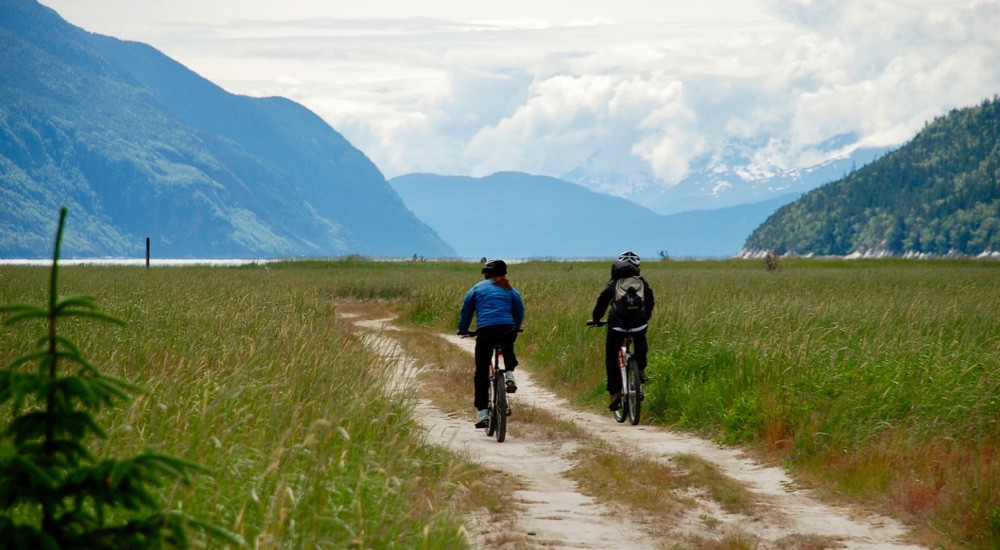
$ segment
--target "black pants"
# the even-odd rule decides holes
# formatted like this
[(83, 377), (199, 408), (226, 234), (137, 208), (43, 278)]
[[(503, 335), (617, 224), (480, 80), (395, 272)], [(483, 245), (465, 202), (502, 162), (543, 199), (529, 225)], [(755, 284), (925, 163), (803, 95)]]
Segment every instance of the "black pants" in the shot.
[(640, 369), (645, 369), (647, 365), (648, 346), (645, 328), (640, 331), (628, 333), (615, 330), (608, 326), (606, 338), (606, 363), (607, 381), (606, 390), (611, 394), (622, 393), (622, 383), (619, 365), (619, 350), (628, 336), (633, 338), (632, 354)]
[(515, 354), (513, 345), (518, 334), (513, 325), (494, 325), (485, 327), (477, 327), (476, 334), (474, 387), (475, 391), (474, 405), (477, 410), (482, 410), (488, 408), (489, 374), (489, 368), (495, 344), (500, 343), (504, 365), (507, 371), (513, 371), (518, 363)]

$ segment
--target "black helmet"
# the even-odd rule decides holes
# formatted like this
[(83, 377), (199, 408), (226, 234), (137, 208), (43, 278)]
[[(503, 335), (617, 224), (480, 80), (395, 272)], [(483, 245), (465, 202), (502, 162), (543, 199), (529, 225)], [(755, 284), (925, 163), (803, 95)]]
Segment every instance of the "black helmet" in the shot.
[(635, 253), (629, 250), (629, 251), (622, 252), (618, 258), (619, 261), (627, 262), (633, 265), (638, 267), (641, 261), (639, 256)]
[(503, 260), (496, 259), (487, 261), (480, 272), (492, 276), (502, 276), (507, 274), (507, 265)]

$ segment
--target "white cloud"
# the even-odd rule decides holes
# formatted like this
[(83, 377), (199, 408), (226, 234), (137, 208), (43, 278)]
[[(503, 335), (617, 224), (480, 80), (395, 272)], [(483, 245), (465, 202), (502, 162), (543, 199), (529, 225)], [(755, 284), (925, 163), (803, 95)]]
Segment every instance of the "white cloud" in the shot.
[(46, 0), (73, 22), (91, 30), (148, 42), (231, 91), (253, 95), (285, 95), (313, 109), (375, 161), (389, 177), (412, 171), (481, 175), (497, 170), (519, 170), (555, 176), (582, 166), (597, 174), (651, 172), (668, 185), (735, 148), (754, 160), (758, 170), (798, 167), (821, 159), (818, 144), (838, 135), (856, 135), (862, 145), (895, 145), (909, 139), (929, 118), (1000, 93), (1000, 1), (946, 0), (773, 0), (763, 10), (757, 2), (667, 2), (648, 0), (612, 3), (595, 0), (512, 1), (501, 4), (434, 1), (336, 4), (309, 0), (255, 0), (237, 4), (212, 0), (179, 0), (163, 6), (129, 0), (95, 0), (84, 6), (74, 0)]
[[(606, 24), (586, 32), (540, 26), (526, 33), (490, 30), (491, 42), (463, 41), (460, 51), (441, 49), (442, 57), (466, 70), (473, 66), (486, 75), (519, 72), (531, 88), (492, 95), (480, 89), (452, 87), (428, 113), (434, 122), (422, 128), (430, 133), (414, 141), (441, 143), (439, 151), (420, 151), (421, 170), (480, 175), (501, 169), (558, 175), (583, 165), (598, 173), (649, 171), (669, 186), (729, 148), (760, 144), (746, 155), (760, 165), (756, 170), (791, 169), (824, 160), (816, 146), (838, 135), (858, 135), (859, 144), (871, 146), (897, 145), (910, 138), (926, 121), (952, 108), (976, 103), (1000, 89), (1000, 46), (991, 28), (1000, 28), (996, 6), (889, 2), (831, 2), (806, 3), (777, 19), (726, 27), (726, 32), (710, 34), (704, 25)], [(462, 95), (476, 98), (481, 109), (505, 114), (501, 120), (474, 117)], [(395, 153), (387, 173), (407, 172), (407, 155)], [(503, 109), (486, 107), (502, 101)], [(469, 145), (448, 150), (447, 145)]]
[(523, 170), (536, 173), (560, 174), (588, 163), (593, 169), (595, 159), (625, 168), (641, 160), (669, 180), (687, 172), (689, 159), (702, 153), (702, 143), (689, 135), (696, 122), (695, 112), (684, 105), (683, 84), (659, 73), (645, 77), (613, 75), (554, 76), (531, 86), (526, 103), (509, 116), (476, 132), (462, 154), (470, 161), (469, 174), (482, 175), (501, 170)]
[(512, 114), (495, 124), (477, 130), (463, 152), (469, 161), (474, 176), (499, 170), (523, 170), (538, 173), (551, 173), (570, 169), (582, 162), (592, 151), (591, 144), (600, 130), (595, 122), (604, 117), (613, 82), (609, 77), (595, 76), (575, 77), (562, 74), (532, 85), (526, 102)]
[(798, 96), (789, 140), (800, 148), (840, 133), (857, 132), (866, 143), (873, 145), (895, 145), (910, 138), (927, 120), (952, 108), (974, 104), (1000, 90), (1000, 47), (995, 30), (1000, 27), (1000, 6), (994, 3), (974, 5), (956, 2), (921, 3), (915, 2), (812, 2), (809, 6), (817, 10), (798, 15), (810, 25), (801, 29), (806, 40), (834, 44), (815, 71), (836, 74), (814, 88), (803, 90)]

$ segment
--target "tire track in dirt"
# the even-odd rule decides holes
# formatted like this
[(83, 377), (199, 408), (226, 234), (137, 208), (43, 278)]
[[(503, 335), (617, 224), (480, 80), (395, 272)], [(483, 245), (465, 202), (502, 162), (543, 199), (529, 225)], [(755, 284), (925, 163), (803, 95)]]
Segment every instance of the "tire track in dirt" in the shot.
[[(504, 444), (486, 436), (484, 430), (472, 428), (471, 415), (447, 414), (432, 405), (429, 400), (421, 399), (415, 404), (415, 416), (424, 428), (428, 442), (446, 447), (459, 455), (484, 466), (505, 472), (517, 480), (516, 498), (525, 511), (511, 513), (520, 535), (539, 547), (558, 549), (600, 550), (617, 547), (643, 550), (660, 548), (643, 536), (642, 528), (626, 518), (609, 515), (606, 507), (578, 490), (575, 483), (564, 475), (573, 463), (566, 457), (575, 447), (549, 441), (508, 436)], [(374, 337), (366, 341), (403, 375), (396, 380), (402, 385), (421, 370), (388, 333), (392, 328), (388, 319), (355, 322), (359, 326), (376, 331)], [(480, 548), (503, 548), (510, 540), (485, 518), (471, 518), (471, 531)]]
[[(736, 448), (722, 446), (697, 437), (647, 425), (634, 426), (616, 423), (610, 416), (574, 409), (567, 401), (532, 383), (530, 372), (519, 367), (515, 407), (531, 406), (541, 408), (563, 421), (575, 424), (591, 435), (618, 447), (670, 465), (676, 455), (694, 455), (714, 465), (722, 474), (742, 483), (764, 505), (750, 515), (727, 513), (713, 501), (696, 494), (686, 495), (695, 501), (683, 518), (654, 519), (661, 537), (665, 521), (672, 540), (656, 542), (655, 534), (621, 513), (615, 514), (578, 490), (575, 483), (563, 474), (574, 464), (568, 457), (574, 446), (529, 438), (510, 437), (502, 445), (471, 426), (471, 418), (445, 414), (424, 399), (416, 405), (416, 415), (423, 425), (430, 442), (447, 447), (480, 464), (505, 471), (520, 480), (517, 497), (528, 510), (515, 519), (520, 528), (541, 548), (665, 548), (686, 540), (719, 540), (720, 534), (750, 535), (759, 549), (800, 547), (793, 541), (819, 537), (827, 541), (829, 548), (888, 550), (916, 550), (924, 548), (904, 541), (908, 530), (896, 520), (823, 503), (811, 491), (798, 487), (781, 468), (761, 465)], [(376, 345), (383, 356), (393, 359), (410, 377), (420, 370), (385, 332), (392, 329), (389, 319), (357, 322), (361, 326), (377, 332)], [(475, 341), (451, 335), (441, 337), (471, 354)], [(476, 525), (480, 547), (495, 548), (487, 535), (489, 525)]]

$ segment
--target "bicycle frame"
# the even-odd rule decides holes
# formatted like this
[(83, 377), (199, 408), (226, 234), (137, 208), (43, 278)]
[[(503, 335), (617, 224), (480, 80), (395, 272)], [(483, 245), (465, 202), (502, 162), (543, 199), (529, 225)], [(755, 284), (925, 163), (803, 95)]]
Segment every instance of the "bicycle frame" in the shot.
[[(619, 422), (624, 422), (627, 417), (633, 425), (638, 425), (641, 415), (641, 403), (644, 399), (638, 368), (630, 355), (634, 340), (630, 333), (626, 333), (621, 346), (618, 351), (618, 359), (621, 382), (621, 404), (619, 408), (613, 410), (613, 417)], [(606, 325), (605, 322), (598, 321), (587, 323), (592, 328)]]
[(504, 377), (506, 370), (505, 366), (500, 366), (502, 363), (502, 350), (498, 344), (494, 349), (493, 357), (489, 369), (489, 379), (491, 387), (496, 377), (499, 376)]
[(499, 366), (502, 361), (502, 356), (503, 356), (501, 347), (498, 345), (494, 347), (493, 360), (491, 366), (491, 375), (496, 371), (505, 372), (505, 366)]
[(633, 337), (629, 336), (625, 338), (622, 346), (619, 350), (619, 362), (620, 374), (622, 382), (622, 391), (623, 399), (626, 399), (633, 391), (628, 383), (626, 370), (628, 361), (631, 355), (631, 347), (633, 343)]
[[(496, 343), (493, 347), (493, 352), (488, 369), (488, 402), (487, 406), (489, 411), (486, 429), (487, 436), (495, 436), (498, 442), (503, 442), (506, 437), (507, 418), (511, 411), (508, 401), (505, 380), (505, 374), (507, 370), (503, 361), (503, 354), (500, 343)], [(476, 332), (472, 331), (462, 336), (476, 336)]]
[(487, 435), (495, 435), (498, 442), (504, 442), (506, 435), (506, 426), (509, 407), (504, 380), (506, 369), (502, 362), (502, 352), (500, 344), (494, 345), (494, 351), (489, 370), (489, 407), (490, 411), (487, 429)]

